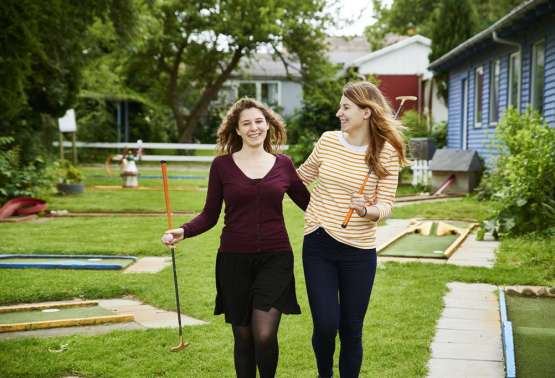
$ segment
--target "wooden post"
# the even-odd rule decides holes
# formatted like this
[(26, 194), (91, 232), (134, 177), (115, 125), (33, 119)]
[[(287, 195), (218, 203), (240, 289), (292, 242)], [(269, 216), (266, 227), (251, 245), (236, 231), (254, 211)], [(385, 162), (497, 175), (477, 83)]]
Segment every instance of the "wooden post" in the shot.
[(63, 160), (64, 158), (64, 150), (63, 145), (64, 137), (63, 139), (63, 134), (60, 130), (59, 135), (59, 140), (60, 156), (60, 160)]
[(72, 141), (73, 159), (73, 164), (76, 165), (77, 165), (77, 157), (76, 140), (76, 132), (73, 132), (72, 135)]

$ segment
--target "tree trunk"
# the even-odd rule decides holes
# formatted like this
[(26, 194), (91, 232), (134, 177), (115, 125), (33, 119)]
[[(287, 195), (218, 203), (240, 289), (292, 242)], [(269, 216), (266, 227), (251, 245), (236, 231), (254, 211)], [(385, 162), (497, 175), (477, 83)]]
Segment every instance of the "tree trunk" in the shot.
[(201, 116), (206, 112), (210, 104), (216, 97), (225, 82), (237, 66), (243, 54), (243, 48), (239, 47), (234, 53), (230, 61), (226, 67), (212, 84), (207, 86), (194, 106), (189, 114), (183, 117), (184, 119), (183, 124), (178, 125), (179, 142), (184, 143), (191, 142), (193, 133), (195, 128), (198, 124)]

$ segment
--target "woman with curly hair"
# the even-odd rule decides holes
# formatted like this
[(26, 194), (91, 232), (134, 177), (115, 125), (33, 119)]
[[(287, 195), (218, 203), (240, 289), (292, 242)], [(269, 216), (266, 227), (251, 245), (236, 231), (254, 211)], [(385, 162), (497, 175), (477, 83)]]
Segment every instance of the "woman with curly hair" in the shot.
[(163, 236), (163, 243), (172, 244), (207, 231), (217, 223), (223, 202), (225, 202), (224, 223), (216, 263), (216, 279), (217, 291), (214, 314), (225, 314), (225, 321), (231, 324), (235, 342), (234, 355), (236, 373), (239, 378), (255, 378), (257, 366), (261, 378), (275, 377), (278, 359), (278, 344), (277, 335), (281, 314), (300, 314), (300, 309), (296, 297), (293, 269), (293, 256), (283, 217), (282, 204), (285, 192), (304, 211), (311, 196), (297, 174), (291, 160), (285, 155), (275, 153), (277, 147), (286, 141), (285, 126), (281, 118), (264, 104), (249, 98), (243, 98), (236, 102), (229, 110), (217, 132), (219, 156), (214, 159), (210, 169), (207, 197), (203, 211), (194, 219), (178, 228), (165, 231), (173, 237), (167, 242)]
[[(303, 254), (303, 264), (308, 297), (313, 320), (313, 331), (312, 342), (317, 364), (319, 377), (333, 377), (333, 358), (337, 332), (340, 339), (339, 371), (342, 378), (354, 378), (359, 376), (362, 360), (362, 328), (369, 301), (376, 269), (376, 236), (377, 222), (390, 215), (396, 190), (400, 165), (405, 162), (405, 150), (399, 122), (395, 120), (387, 101), (377, 87), (368, 82), (348, 83), (344, 88), (336, 115), (341, 122), (341, 131), (324, 132), (308, 158), (297, 171), (304, 183), (308, 184), (318, 179), (305, 215)], [(343, 228), (344, 216), (350, 207), (358, 214), (352, 218), (347, 226)], [(369, 177), (362, 194), (357, 194), (362, 182), (370, 170)]]

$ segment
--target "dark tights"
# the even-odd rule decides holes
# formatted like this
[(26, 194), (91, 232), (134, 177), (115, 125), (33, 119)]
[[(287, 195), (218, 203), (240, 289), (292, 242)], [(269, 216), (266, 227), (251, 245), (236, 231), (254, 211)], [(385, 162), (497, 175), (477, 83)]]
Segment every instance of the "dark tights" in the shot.
[(256, 378), (256, 367), (258, 367), (260, 378), (274, 378), (277, 366), (279, 352), (277, 334), (281, 316), (281, 312), (275, 308), (271, 308), (268, 312), (256, 309), (253, 309), (251, 323), (249, 326), (240, 326), (232, 325), (235, 343), (234, 348), (234, 357), (236, 373), (238, 378)]

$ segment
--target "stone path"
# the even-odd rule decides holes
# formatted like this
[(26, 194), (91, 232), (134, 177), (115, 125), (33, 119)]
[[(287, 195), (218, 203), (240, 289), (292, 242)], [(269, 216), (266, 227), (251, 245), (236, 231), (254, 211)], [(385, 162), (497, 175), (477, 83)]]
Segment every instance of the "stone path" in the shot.
[[(116, 330), (130, 330), (156, 328), (177, 328), (178, 324), (176, 312), (162, 310), (133, 299), (128, 298), (116, 299), (98, 300), (99, 306), (112, 310), (117, 314), (134, 314), (135, 322), (119, 323), (99, 325), (92, 326), (55, 328), (38, 330), (4, 333), (0, 333), (0, 340), (10, 339), (24, 337), (40, 337), (65, 336), (77, 334), (86, 335), (94, 335), (107, 333)], [(181, 318), (183, 326), (192, 326), (208, 324), (207, 322), (182, 314)], [(67, 303), (68, 301), (61, 302), (46, 302), (49, 303)]]
[(124, 270), (124, 273), (157, 273), (167, 267), (171, 265), (171, 257), (142, 257), (137, 260), (134, 264), (132, 264)]
[(444, 298), (445, 307), (436, 327), (436, 333), (431, 345), (432, 353), (431, 358), (428, 363), (428, 378), (464, 378), (487, 377), (498, 378), (505, 377), (498, 302), (496, 286), (484, 284), (470, 284), (453, 282), (448, 284), (449, 291)]

